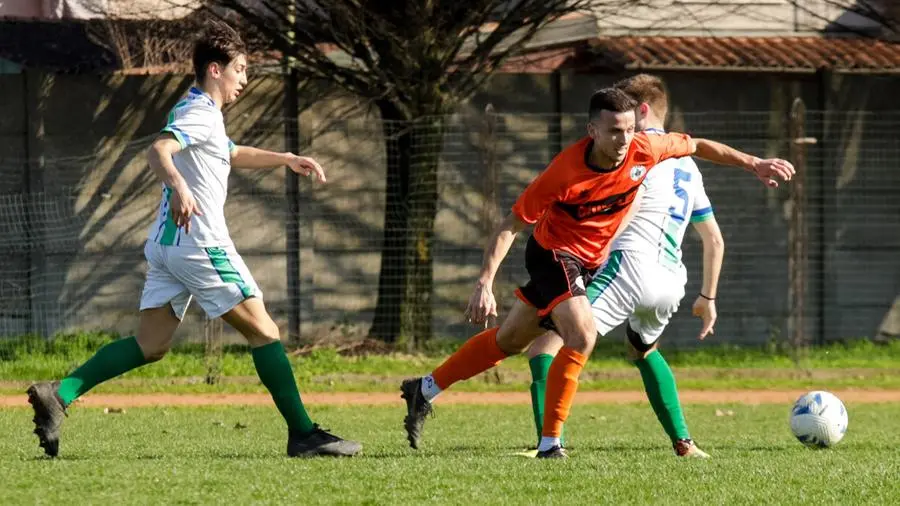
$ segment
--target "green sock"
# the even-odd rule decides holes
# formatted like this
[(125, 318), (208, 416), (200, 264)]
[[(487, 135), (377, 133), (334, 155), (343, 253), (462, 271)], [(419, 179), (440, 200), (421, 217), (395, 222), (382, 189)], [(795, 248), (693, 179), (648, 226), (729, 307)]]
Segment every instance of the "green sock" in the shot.
[(259, 377), (262, 382), (270, 392), (277, 407), (287, 423), (289, 430), (305, 433), (312, 431), (314, 426), (302, 403), (292, 369), (281, 342), (276, 341), (266, 345), (252, 349), (253, 360)]
[(529, 359), (529, 365), (531, 370), (532, 380), (530, 388), (533, 412), (538, 444), (541, 440), (542, 426), (544, 414), (546, 382), (548, 372), (551, 364), (554, 357), (548, 354), (541, 354)]
[(689, 434), (682, 410), (673, 373), (663, 356), (658, 351), (654, 351), (645, 358), (634, 362), (640, 371), (649, 401), (658, 419), (673, 443), (680, 439), (690, 439)]
[(110, 343), (100, 348), (94, 356), (69, 375), (60, 381), (58, 395), (66, 406), (98, 384), (125, 373), (147, 363), (142, 351), (134, 337), (127, 337)]
[[(554, 358), (554, 356), (547, 354), (540, 354), (530, 359), (529, 364), (532, 376), (532, 382), (530, 388), (533, 411), (538, 445), (541, 441), (545, 402), (546, 381), (549, 369)], [(560, 438), (560, 443), (564, 446), (564, 428)]]

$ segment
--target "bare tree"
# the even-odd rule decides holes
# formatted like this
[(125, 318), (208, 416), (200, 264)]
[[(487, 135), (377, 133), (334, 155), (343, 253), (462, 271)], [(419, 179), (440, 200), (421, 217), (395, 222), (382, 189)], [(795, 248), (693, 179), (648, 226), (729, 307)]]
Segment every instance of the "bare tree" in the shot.
[(452, 111), (457, 104), (473, 95), (508, 58), (525, 53), (528, 44), (542, 28), (565, 14), (584, 13), (590, 8), (628, 4), (630, 0), (602, 2), (587, 0), (345, 0), (209, 0), (214, 12), (234, 12), (273, 48), (282, 52), (303, 78), (317, 80), (371, 101), (380, 111), (388, 156), (382, 255), (376, 310), (370, 336), (392, 343), (402, 336), (415, 343), (431, 338), (432, 332), (433, 253), (434, 226), (438, 197), (437, 172), (444, 115)]
[(182, 35), (200, 29), (204, 20), (209, 18), (209, 13), (199, 12), (183, 17), (192, 10), (186, 6), (191, 0), (169, 0), (167, 8), (161, 12), (159, 4), (149, 1), (127, 2), (123, 0), (82, 0), (76, 4), (77, 9), (69, 14), (84, 20), (87, 34), (91, 41), (110, 52), (116, 59), (117, 68), (124, 70), (156, 68), (166, 68), (172, 71), (189, 71), (192, 41)]
[(123, 70), (157, 68), (165, 68), (171, 71), (190, 71), (189, 63), (192, 51), (192, 42), (180, 36), (187, 28), (187, 23), (183, 22), (152, 20), (130, 21), (118, 19), (104, 19), (87, 23), (86, 30), (89, 38), (96, 44), (104, 48), (115, 56), (117, 67)]

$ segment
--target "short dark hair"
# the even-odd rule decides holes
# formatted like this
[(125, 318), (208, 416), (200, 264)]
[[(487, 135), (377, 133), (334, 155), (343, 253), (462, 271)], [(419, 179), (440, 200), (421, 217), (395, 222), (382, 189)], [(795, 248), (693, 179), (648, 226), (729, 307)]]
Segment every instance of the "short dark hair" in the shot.
[(661, 78), (650, 74), (637, 74), (637, 75), (624, 79), (615, 84), (614, 86), (624, 91), (633, 97), (640, 103), (647, 103), (654, 113), (660, 120), (664, 120), (667, 114), (668, 108), (668, 93), (665, 85)]
[(222, 65), (227, 65), (239, 55), (247, 53), (246, 46), (238, 33), (227, 24), (217, 21), (213, 21), (195, 43), (192, 60), (195, 76), (198, 82), (202, 82), (205, 77), (208, 66), (212, 63), (218, 63)]
[(638, 102), (624, 91), (614, 87), (610, 87), (597, 90), (591, 97), (589, 109), (589, 119), (593, 120), (597, 118), (603, 110), (611, 111), (617, 113), (632, 111), (638, 106)]

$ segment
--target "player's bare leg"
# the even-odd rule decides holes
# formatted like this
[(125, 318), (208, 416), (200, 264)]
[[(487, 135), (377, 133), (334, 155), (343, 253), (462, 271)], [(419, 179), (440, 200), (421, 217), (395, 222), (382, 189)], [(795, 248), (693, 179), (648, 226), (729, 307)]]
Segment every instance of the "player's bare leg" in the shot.
[(530, 359), (542, 355), (550, 355), (551, 357), (555, 356), (564, 345), (562, 338), (554, 331), (545, 331), (529, 346), (526, 352), (526, 356)]
[(473, 336), (428, 376), (406, 379), (401, 386), (402, 398), (406, 399), (407, 411), (404, 423), (409, 443), (413, 449), (417, 449), (426, 417), (432, 412), (431, 402), (439, 394), (456, 382), (468, 379), (495, 366), (507, 357), (523, 352), (544, 330), (539, 327), (540, 320), (536, 309), (517, 299), (511, 310), (500, 327), (493, 327)]
[(141, 311), (138, 331), (136, 341), (148, 363), (161, 360), (171, 348), (173, 342), (174, 334), (181, 322), (173, 312), (171, 306), (148, 309)]
[(643, 344), (638, 334), (629, 325), (626, 330), (626, 345), (628, 357), (640, 371), (648, 399), (658, 419), (671, 441), (676, 455), (685, 457), (708, 458), (708, 454), (699, 449), (691, 438), (689, 434), (678, 395), (677, 388), (673, 372), (664, 358), (657, 348), (657, 342), (649, 346)]
[(337, 456), (352, 456), (358, 454), (363, 447), (360, 443), (343, 439), (324, 430), (312, 422), (302, 403), (294, 375), (280, 338), (279, 329), (266, 310), (263, 302), (260, 298), (250, 297), (222, 316), (224, 320), (241, 333), (247, 340), (250, 345), (254, 363), (261, 381), (270, 392), (277, 407), (287, 423), (289, 431), (287, 454), (292, 457)]
[(61, 423), (66, 415), (66, 408), (76, 399), (98, 384), (123, 374), (138, 367), (161, 359), (171, 346), (173, 335), (180, 322), (169, 305), (160, 308), (148, 309), (141, 312), (138, 336), (120, 339), (104, 346), (89, 360), (61, 381), (43, 382), (32, 385), (27, 391), (29, 400), (34, 410), (35, 433), (46, 455), (53, 457), (58, 455)]
[[(536, 339), (529, 347), (526, 354), (529, 359), (529, 364), (532, 380), (530, 387), (531, 401), (533, 410), (536, 434), (535, 454), (537, 446), (540, 442), (543, 423), (547, 375), (552, 361), (563, 345), (563, 341), (555, 331), (547, 331)], [(561, 434), (561, 446), (564, 446), (564, 434)]]
[(538, 450), (537, 458), (567, 458), (561, 444), (562, 427), (568, 415), (577, 390), (579, 375), (595, 345), (597, 332), (590, 305), (586, 296), (575, 296), (562, 301), (552, 310), (551, 317), (564, 345), (554, 359), (548, 373), (545, 401), (546, 405), (541, 441)]

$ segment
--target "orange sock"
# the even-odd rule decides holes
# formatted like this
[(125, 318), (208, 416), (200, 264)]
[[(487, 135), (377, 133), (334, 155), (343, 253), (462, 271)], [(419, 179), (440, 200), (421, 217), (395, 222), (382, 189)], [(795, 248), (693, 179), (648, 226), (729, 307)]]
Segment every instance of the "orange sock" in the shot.
[(494, 327), (478, 334), (469, 339), (466, 343), (431, 373), (436, 383), (443, 391), (456, 382), (470, 378), (497, 365), (508, 356), (497, 346), (497, 334), (500, 327)]
[(586, 356), (568, 347), (563, 347), (552, 362), (546, 379), (545, 408), (542, 436), (560, 438), (562, 431), (563, 425), (569, 414), (578, 386), (578, 378), (587, 360)]

